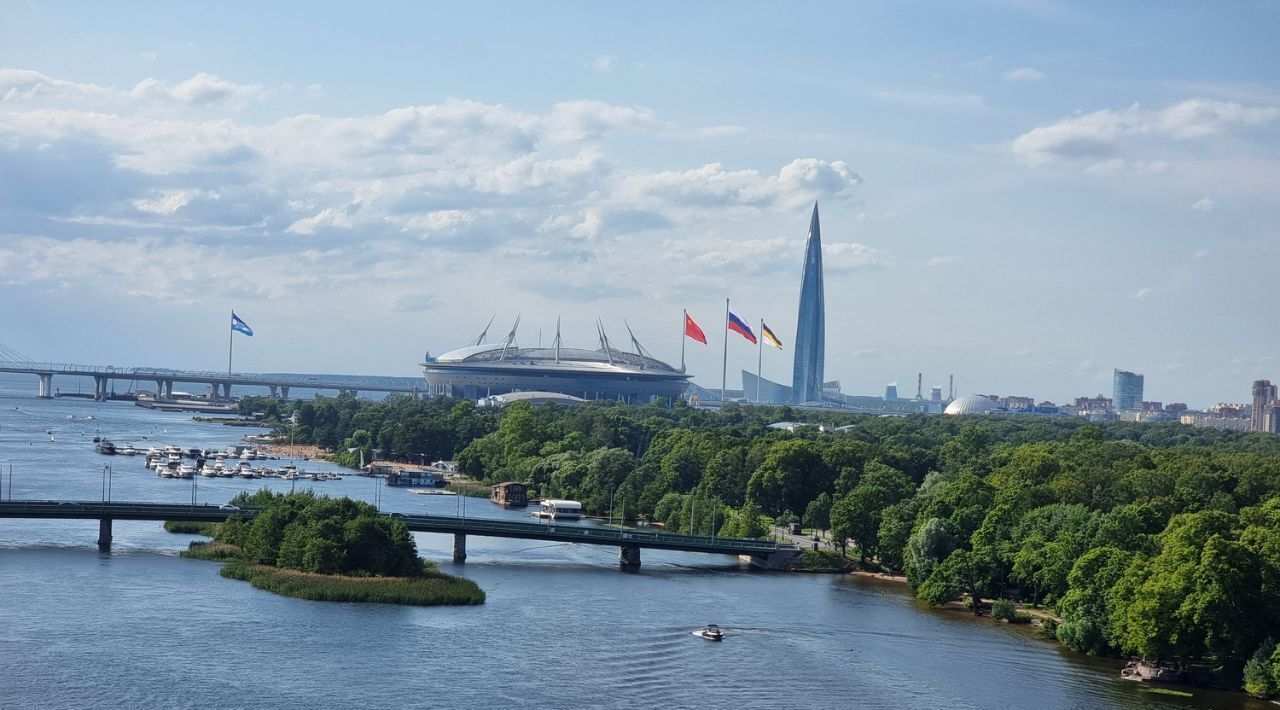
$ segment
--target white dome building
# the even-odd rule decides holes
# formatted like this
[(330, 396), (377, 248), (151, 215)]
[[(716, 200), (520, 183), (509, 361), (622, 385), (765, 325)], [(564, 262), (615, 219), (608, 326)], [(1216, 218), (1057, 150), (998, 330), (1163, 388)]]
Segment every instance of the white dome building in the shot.
[(951, 415), (988, 414), (999, 410), (998, 406), (990, 399), (981, 395), (968, 395), (952, 401), (944, 410), (944, 414)]

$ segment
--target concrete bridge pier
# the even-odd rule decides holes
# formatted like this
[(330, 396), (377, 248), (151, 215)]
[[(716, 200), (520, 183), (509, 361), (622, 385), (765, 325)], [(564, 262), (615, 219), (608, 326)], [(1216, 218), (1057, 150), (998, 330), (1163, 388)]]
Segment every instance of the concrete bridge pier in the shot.
[(626, 569), (634, 570), (639, 568), (641, 564), (640, 546), (633, 544), (625, 544), (620, 546), (619, 564), (621, 568)]
[(289, 400), (289, 396), (290, 386), (281, 386), (280, 388), (281, 394), (281, 398), (285, 400)]
[(231, 388), (232, 386), (230, 382), (228, 382), (223, 384), (223, 395), (224, 399), (230, 401), (231, 397)]
[(453, 563), (464, 563), (466, 559), (466, 535), (461, 533), (454, 533), (453, 558)]
[(112, 541), (112, 518), (102, 518), (99, 522), (99, 535), (97, 541), (97, 545), (100, 552), (110, 552)]
[(104, 376), (94, 376), (94, 399), (98, 401), (104, 401), (107, 399), (108, 387), (108, 379)]
[(277, 385), (268, 385), (269, 393), (269, 398), (273, 400), (279, 400), (279, 393)]
[(53, 398), (52, 377), (52, 373), (48, 374), (38, 374), (38, 398)]

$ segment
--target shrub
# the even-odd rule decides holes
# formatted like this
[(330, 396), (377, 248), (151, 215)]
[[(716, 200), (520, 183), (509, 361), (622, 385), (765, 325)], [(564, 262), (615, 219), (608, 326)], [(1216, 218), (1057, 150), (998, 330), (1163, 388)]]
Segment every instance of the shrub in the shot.
[(1050, 618), (1046, 618), (1042, 620), (1037, 633), (1044, 638), (1057, 639), (1058, 624), (1057, 620)]
[(1010, 600), (1006, 599), (999, 599), (994, 602), (992, 609), (992, 617), (1004, 621), (1014, 621), (1016, 614), (1014, 603)]

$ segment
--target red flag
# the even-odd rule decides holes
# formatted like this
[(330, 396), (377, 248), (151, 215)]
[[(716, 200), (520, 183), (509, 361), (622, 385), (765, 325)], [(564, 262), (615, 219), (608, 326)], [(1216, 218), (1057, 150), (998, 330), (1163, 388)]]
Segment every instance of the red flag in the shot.
[(685, 314), (685, 335), (705, 345), (707, 344), (707, 340), (703, 331), (686, 312)]

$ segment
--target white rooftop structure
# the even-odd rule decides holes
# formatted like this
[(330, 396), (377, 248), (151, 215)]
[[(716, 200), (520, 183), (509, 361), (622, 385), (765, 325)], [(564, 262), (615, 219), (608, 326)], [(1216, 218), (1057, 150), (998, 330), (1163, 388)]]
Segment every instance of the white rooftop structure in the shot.
[(959, 398), (950, 403), (944, 410), (944, 414), (951, 415), (988, 414), (999, 409), (998, 405), (989, 398), (984, 396), (975, 394)]

